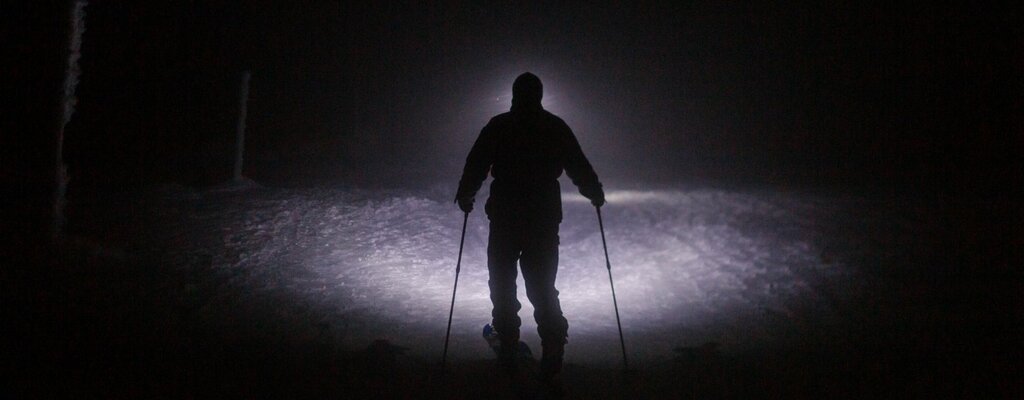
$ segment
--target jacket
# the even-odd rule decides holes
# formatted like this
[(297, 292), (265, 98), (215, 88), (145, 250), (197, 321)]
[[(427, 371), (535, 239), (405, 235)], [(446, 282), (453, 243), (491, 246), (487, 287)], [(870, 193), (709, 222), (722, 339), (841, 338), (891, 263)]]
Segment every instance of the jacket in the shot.
[(482, 130), (467, 157), (456, 198), (474, 197), (489, 173), (494, 178), (485, 210), (490, 219), (520, 219), (561, 222), (562, 217), (561, 192), (558, 180), (564, 170), (585, 197), (592, 198), (598, 194), (603, 195), (600, 182), (590, 163), (585, 156), (573, 132), (562, 119), (543, 109), (537, 103), (536, 107), (513, 107), (512, 111), (493, 117)]

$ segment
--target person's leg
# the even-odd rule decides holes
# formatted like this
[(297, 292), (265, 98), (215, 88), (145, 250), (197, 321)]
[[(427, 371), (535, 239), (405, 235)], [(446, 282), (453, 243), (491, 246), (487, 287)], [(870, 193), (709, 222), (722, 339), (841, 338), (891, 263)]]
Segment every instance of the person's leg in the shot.
[(487, 251), (488, 257), (488, 264), (490, 296), (492, 303), (492, 325), (498, 333), (503, 345), (509, 345), (514, 346), (518, 344), (521, 321), (518, 315), (521, 305), (517, 298), (517, 292), (516, 279), (518, 274), (517, 264), (520, 254), (520, 248), (515, 228), (511, 224), (492, 221), (490, 225), (490, 232)]
[(542, 366), (545, 374), (554, 375), (560, 371), (567, 334), (568, 324), (563, 315), (558, 297), (559, 293), (555, 286), (558, 264), (558, 224), (545, 224), (532, 229), (528, 239), (524, 245), (521, 260), (527, 295), (535, 309), (534, 316), (538, 325), (538, 333), (542, 340), (543, 351)]

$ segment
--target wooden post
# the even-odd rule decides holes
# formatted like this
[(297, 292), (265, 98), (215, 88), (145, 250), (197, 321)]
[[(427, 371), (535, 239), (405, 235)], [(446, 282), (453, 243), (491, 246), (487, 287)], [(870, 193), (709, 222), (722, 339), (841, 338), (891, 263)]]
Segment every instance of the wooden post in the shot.
[(242, 176), (244, 149), (245, 135), (247, 112), (247, 105), (249, 94), (249, 83), (251, 76), (250, 71), (246, 70), (241, 75), (241, 79), (239, 101), (239, 112), (236, 130), (235, 163), (234, 162), (233, 182), (241, 182)]
[(70, 8), (68, 30), (67, 55), (65, 69), (64, 80), (58, 105), (58, 116), (55, 137), (54, 166), (54, 188), (52, 202), (52, 212), (50, 232), (53, 243), (59, 243), (63, 237), (64, 220), (64, 212), (66, 201), (66, 192), (68, 180), (67, 167), (63, 159), (63, 146), (65, 129), (73, 114), (77, 100), (75, 93), (81, 71), (78, 62), (81, 56), (82, 35), (85, 29), (84, 23), (86, 0), (70, 0)]

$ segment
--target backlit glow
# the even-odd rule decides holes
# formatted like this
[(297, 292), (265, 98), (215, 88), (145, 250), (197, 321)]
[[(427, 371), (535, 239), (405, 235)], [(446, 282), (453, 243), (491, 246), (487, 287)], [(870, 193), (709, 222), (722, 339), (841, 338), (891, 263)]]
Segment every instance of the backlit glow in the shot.
[[(638, 356), (654, 359), (669, 357), (683, 330), (695, 341), (714, 340), (730, 345), (771, 339), (772, 331), (757, 322), (766, 315), (791, 315), (791, 300), (814, 297), (812, 280), (844, 275), (842, 260), (822, 261), (819, 236), (811, 223), (820, 210), (799, 199), (784, 197), (765, 199), (753, 195), (715, 191), (610, 191), (603, 211), (610, 255), (627, 342), (643, 342), (630, 350)], [(357, 344), (376, 338), (386, 338), (431, 358), (440, 343), (452, 290), (462, 217), (452, 203), (415, 196), (375, 196), (368, 198), (340, 194), (334, 198), (305, 205), (316, 218), (310, 221), (308, 243), (302, 246), (303, 264), (311, 268), (322, 289), (304, 293), (327, 303), (350, 327), (342, 339)], [(564, 311), (570, 322), (570, 341), (576, 350), (572, 356), (590, 362), (616, 362), (616, 352), (600, 351), (617, 340), (610, 290), (594, 208), (580, 196), (566, 193), (561, 234), (559, 288)], [(486, 265), (487, 219), (480, 210), (470, 216), (453, 324), (455, 357), (478, 357), (486, 354), (477, 334), (490, 317)], [(524, 340), (538, 345), (532, 313), (520, 280)], [(827, 304), (814, 304), (826, 311)]]

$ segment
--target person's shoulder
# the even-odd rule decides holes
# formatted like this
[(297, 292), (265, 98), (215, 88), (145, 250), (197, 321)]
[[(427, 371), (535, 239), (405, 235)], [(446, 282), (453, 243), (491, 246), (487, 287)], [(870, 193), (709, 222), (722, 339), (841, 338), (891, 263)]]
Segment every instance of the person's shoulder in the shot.
[(560, 117), (546, 110), (542, 110), (541, 114), (545, 120), (546, 119), (549, 124), (556, 126), (559, 128), (569, 129), (568, 124)]
[(507, 112), (496, 115), (489, 120), (488, 125), (491, 126), (499, 126), (511, 122), (513, 117), (511, 112)]
[(494, 121), (508, 121), (512, 120), (513, 116), (513, 114), (511, 111), (507, 111), (500, 114), (494, 116), (491, 120)]
[(546, 118), (552, 118), (561, 121), (561, 118), (546, 109), (542, 109), (541, 108), (540, 113), (542, 115)]

